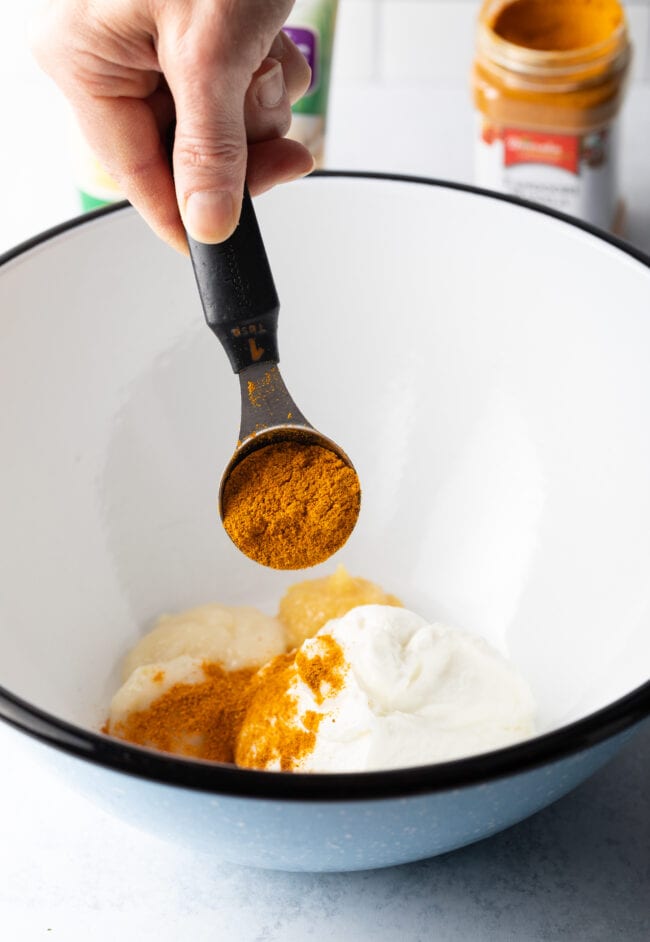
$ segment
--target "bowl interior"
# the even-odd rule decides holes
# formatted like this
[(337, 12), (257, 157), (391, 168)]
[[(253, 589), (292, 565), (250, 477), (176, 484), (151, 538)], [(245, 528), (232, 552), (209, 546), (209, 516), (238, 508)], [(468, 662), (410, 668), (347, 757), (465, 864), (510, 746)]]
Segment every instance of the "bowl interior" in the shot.
[(364, 490), (361, 519), (347, 546), (329, 563), (303, 574), (269, 572), (240, 556), (223, 533), (215, 510), (219, 478), (238, 435), (238, 385), (218, 344), (205, 326), (188, 261), (163, 246), (129, 208), (89, 221), (25, 252), (0, 268), (0, 440), (3, 454), (0, 495), (0, 685), (47, 711), (86, 727), (96, 728), (117, 685), (119, 659), (159, 613), (209, 601), (257, 605), (272, 613), (287, 584), (333, 570), (337, 562), (393, 591), (414, 611), (482, 634), (514, 660), (534, 687), (541, 729), (552, 729), (604, 705), (647, 680), (650, 651), (650, 470), (649, 269), (609, 244), (554, 218), (482, 196), (423, 184), (372, 179), (318, 178), (279, 188), (256, 202), (281, 301), (280, 342), (283, 376), (302, 410), (315, 425), (339, 442), (356, 464)]

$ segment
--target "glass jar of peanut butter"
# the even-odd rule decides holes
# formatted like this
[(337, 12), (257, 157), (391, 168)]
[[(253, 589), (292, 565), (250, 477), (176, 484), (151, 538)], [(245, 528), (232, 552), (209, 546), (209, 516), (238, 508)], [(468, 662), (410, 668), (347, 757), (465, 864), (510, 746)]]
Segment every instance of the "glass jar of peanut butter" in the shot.
[(538, 202), (607, 229), (621, 229), (622, 215), (618, 181), (618, 118), (631, 56), (630, 45), (624, 11), (618, 0), (485, 0), (479, 16), (476, 54), (472, 74), (473, 94), (479, 117), (476, 144), (476, 184)]

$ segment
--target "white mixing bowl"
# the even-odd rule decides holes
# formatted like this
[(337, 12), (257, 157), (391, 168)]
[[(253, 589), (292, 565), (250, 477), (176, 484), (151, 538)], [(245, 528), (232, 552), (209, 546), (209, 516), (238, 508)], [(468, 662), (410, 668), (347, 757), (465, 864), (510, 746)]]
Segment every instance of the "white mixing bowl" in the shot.
[(234, 446), (238, 427), (238, 385), (219, 346), (204, 324), (189, 262), (160, 243), (129, 207), (78, 220), (8, 254), (0, 267), (0, 573), (0, 716), (33, 738), (34, 749), (97, 800), (144, 827), (238, 861), (273, 867), (324, 869), (382, 866), (441, 852), (503, 828), (557, 798), (610, 757), (650, 709), (650, 266), (640, 253), (553, 215), (473, 190), (394, 178), (325, 175), (279, 188), (256, 202), (282, 305), (280, 328), (283, 376), (305, 415), (351, 454), (364, 488), (358, 529), (336, 559), (307, 575), (331, 572), (337, 562), (380, 584), (422, 615), (480, 633), (510, 657), (530, 682), (539, 706), (539, 737), (477, 758), (396, 772), (335, 776), (261, 773), (183, 760), (113, 741), (97, 732), (118, 682), (119, 660), (159, 613), (211, 601), (257, 605), (272, 613), (294, 575), (265, 570), (240, 555), (221, 530), (215, 508), (219, 476)]

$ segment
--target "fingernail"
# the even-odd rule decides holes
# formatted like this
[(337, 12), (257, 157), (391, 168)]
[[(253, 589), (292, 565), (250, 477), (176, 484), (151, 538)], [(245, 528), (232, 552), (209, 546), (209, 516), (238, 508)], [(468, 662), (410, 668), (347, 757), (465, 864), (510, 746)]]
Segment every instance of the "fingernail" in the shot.
[(211, 244), (221, 242), (230, 235), (236, 223), (234, 216), (234, 203), (232, 194), (226, 191), (212, 190), (205, 190), (192, 192), (187, 199), (185, 206), (184, 219), (185, 226), (190, 236), (197, 241)]
[(286, 93), (282, 68), (280, 64), (278, 63), (257, 79), (256, 97), (261, 107), (266, 108), (273, 108), (279, 105)]

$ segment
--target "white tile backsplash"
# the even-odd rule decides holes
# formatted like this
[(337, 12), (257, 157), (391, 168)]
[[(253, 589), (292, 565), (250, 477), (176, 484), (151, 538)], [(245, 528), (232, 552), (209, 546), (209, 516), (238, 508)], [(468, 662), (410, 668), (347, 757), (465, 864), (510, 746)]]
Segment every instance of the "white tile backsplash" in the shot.
[[(357, 82), (380, 80), (388, 84), (427, 82), (437, 85), (450, 86), (465, 84), (473, 55), (475, 26), (480, 0), (341, 0), (336, 42), (335, 65), (337, 79)], [(624, 0), (635, 52), (631, 78), (635, 81), (650, 82), (650, 0)]]
[(377, 71), (380, 20), (376, 14), (377, 0), (343, 0), (339, 6), (336, 29), (333, 68), (348, 80), (358, 80), (365, 81), (374, 79)]
[(398, 0), (380, 0), (377, 11), (380, 18), (379, 41), (379, 68), (381, 78), (387, 82), (424, 81), (447, 84), (467, 81), (474, 51), (474, 38), (476, 17), (479, 6), (478, 2), (460, 2), (456, 0)]

